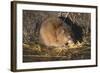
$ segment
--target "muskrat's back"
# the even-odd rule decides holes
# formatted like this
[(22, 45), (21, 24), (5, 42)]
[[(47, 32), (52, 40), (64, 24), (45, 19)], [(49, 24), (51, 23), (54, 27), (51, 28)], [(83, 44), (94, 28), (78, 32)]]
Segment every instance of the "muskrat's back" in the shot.
[(70, 38), (71, 38), (70, 34), (69, 33), (71, 32), (67, 32), (67, 34), (65, 33), (66, 31), (64, 30), (70, 30), (68, 29), (64, 26), (64, 23), (60, 18), (56, 17), (51, 17), (47, 18), (41, 25), (40, 32), (40, 37), (43, 44), (47, 46), (53, 46), (57, 47), (58, 46), (62, 46), (66, 44), (64, 43), (67, 43), (69, 39)]

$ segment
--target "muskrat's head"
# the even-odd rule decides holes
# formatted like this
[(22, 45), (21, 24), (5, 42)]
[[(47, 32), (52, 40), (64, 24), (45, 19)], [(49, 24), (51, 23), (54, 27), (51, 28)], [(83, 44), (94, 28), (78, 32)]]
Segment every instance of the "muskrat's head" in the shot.
[(58, 28), (57, 31), (57, 38), (58, 42), (62, 45), (61, 46), (65, 45), (72, 44), (74, 43), (73, 34), (70, 27), (68, 26), (62, 26)]

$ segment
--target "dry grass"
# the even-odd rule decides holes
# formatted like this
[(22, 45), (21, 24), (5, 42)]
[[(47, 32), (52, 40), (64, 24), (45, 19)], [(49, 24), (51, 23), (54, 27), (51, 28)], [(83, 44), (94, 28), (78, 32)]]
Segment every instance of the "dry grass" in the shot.
[(39, 61), (46, 61), (61, 60), (70, 60), (85, 59), (90, 59), (90, 44), (86, 44), (85, 42), (80, 43), (79, 40), (76, 44), (72, 44), (67, 46), (61, 47), (57, 47), (49, 48), (44, 46), (37, 43), (23, 44), (24, 51), (23, 49), (24, 52), (23, 53), (24, 62)]

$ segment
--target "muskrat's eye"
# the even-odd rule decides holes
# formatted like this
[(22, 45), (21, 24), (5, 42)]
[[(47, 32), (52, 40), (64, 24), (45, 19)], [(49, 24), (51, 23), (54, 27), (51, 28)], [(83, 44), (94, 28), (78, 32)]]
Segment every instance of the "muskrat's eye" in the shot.
[(68, 45), (68, 43), (65, 43), (65, 45)]

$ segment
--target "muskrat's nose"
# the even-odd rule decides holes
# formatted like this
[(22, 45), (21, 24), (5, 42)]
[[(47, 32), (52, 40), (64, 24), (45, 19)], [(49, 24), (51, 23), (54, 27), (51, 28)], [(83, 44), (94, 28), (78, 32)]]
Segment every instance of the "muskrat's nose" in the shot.
[(68, 39), (71, 40), (72, 39), (71, 36), (68, 36)]
[(73, 40), (71, 36), (68, 36), (68, 44), (71, 43), (73, 43)]

